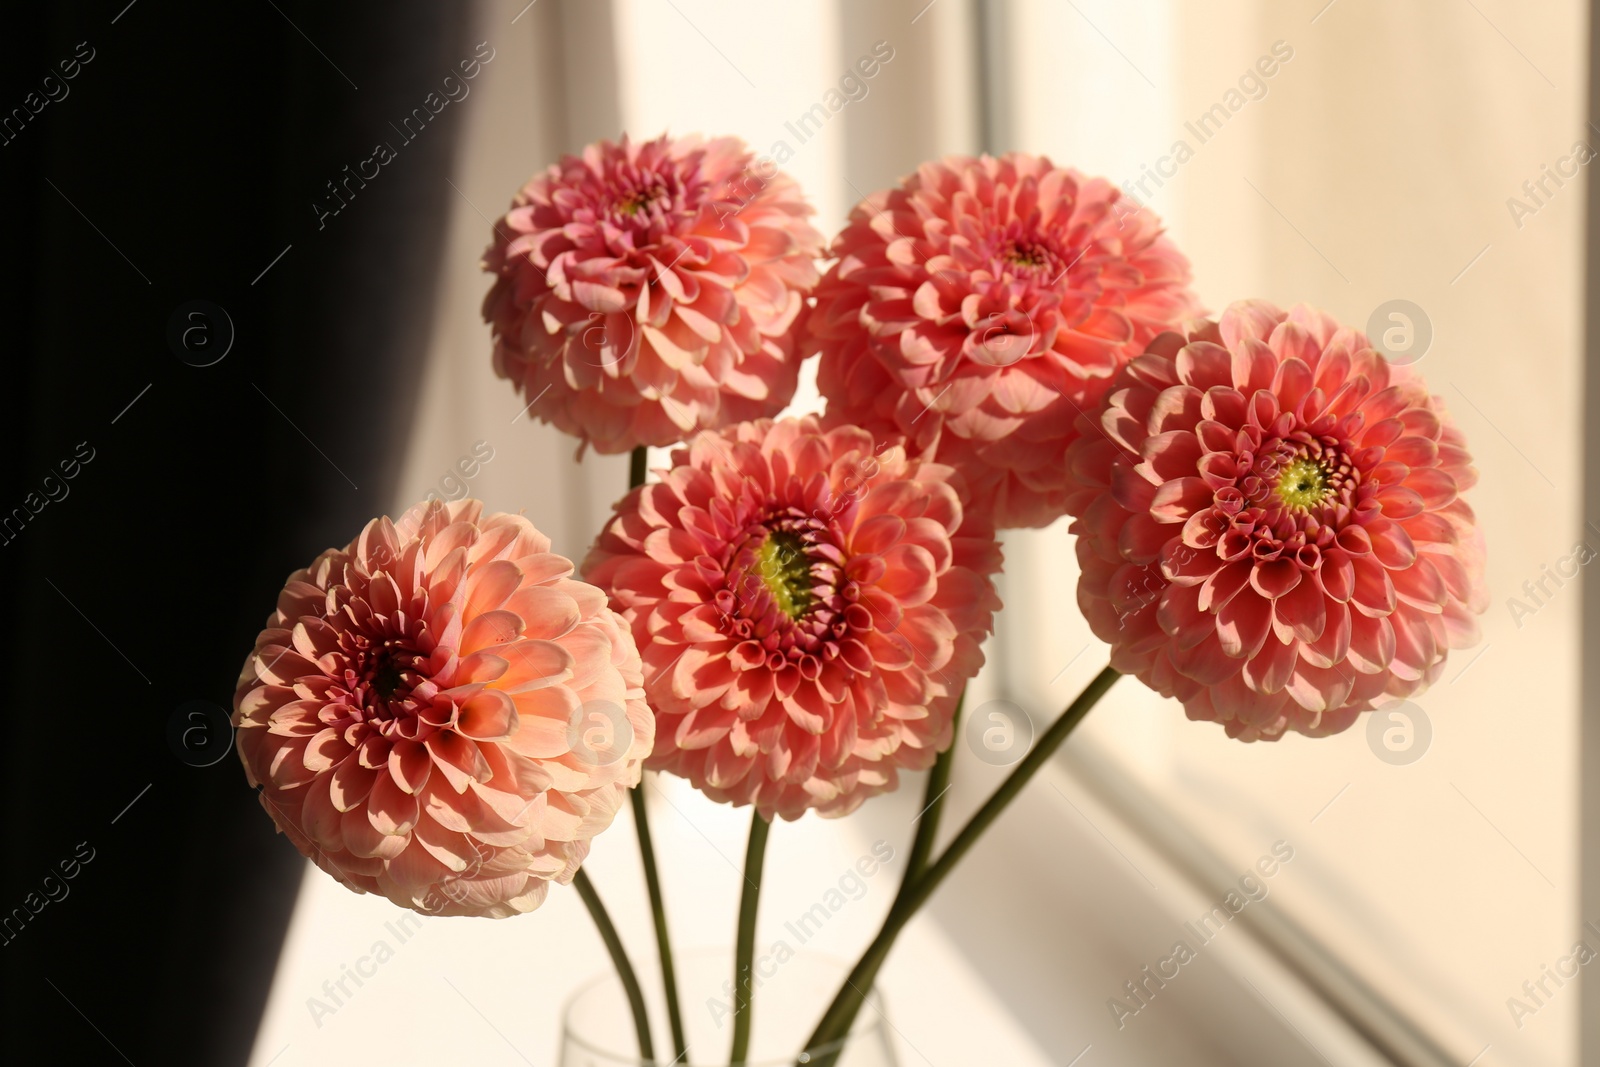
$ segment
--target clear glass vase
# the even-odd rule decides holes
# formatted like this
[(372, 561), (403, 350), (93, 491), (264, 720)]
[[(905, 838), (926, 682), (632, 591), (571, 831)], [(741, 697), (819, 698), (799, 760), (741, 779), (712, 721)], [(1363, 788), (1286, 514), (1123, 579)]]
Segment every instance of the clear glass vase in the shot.
[(656, 1059), (648, 1062), (640, 1057), (633, 1020), (620, 982), (611, 970), (587, 982), (574, 993), (564, 1010), (560, 1067), (704, 1067), (793, 1067), (810, 1063), (835, 1067), (898, 1067), (881, 996), (874, 988), (847, 1039), (826, 1048), (802, 1050), (803, 1044), (846, 977), (849, 965), (832, 958), (805, 952), (790, 953), (780, 950), (756, 958), (751, 1040), (748, 1058), (731, 1065), (729, 1058), (733, 1030), (732, 953), (725, 951), (691, 951), (677, 955), (677, 969), (681, 1010), (688, 1049), (687, 1058), (676, 1061), (660, 987), (660, 971), (652, 958), (634, 960), (647, 999)]

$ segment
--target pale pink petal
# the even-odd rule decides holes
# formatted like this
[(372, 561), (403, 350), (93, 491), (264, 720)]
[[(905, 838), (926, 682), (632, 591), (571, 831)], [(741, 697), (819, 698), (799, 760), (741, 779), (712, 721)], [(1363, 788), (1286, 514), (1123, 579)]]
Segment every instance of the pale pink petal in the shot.
[[(960, 469), (972, 501), (997, 527), (1044, 526), (1064, 513), (1072, 483), (1061, 457), (1082, 431), (1079, 415), (1094, 408), (1119, 368), (1198, 311), (1187, 260), (1164, 234), (1160, 219), (1107, 182), (1039, 156), (1010, 153), (997, 157), (952, 156), (926, 163), (895, 187), (873, 194), (855, 208), (831, 250), (836, 262), (816, 287), (816, 306), (808, 320), (807, 354), (820, 353), (818, 380), (830, 425), (861, 427), (880, 437), (897, 432), (929, 458)], [(1191, 389), (1137, 415), (1160, 421), (1198, 400)], [(1225, 378), (1228, 354), (1214, 344)]]
[[(572, 563), (548, 552), (549, 541), (522, 516), (485, 514), (476, 500), (419, 504), (396, 521), (376, 520), (347, 548), (324, 553), (315, 566), (292, 577), (244, 667), (235, 697), (236, 743), (249, 780), (260, 785), (262, 805), (297, 849), (353, 890), (381, 893), (399, 905), (431, 913), (503, 917), (537, 907), (549, 879), (570, 879), (592, 836), (607, 827), (654, 743), (655, 720), (644, 703), (642, 664), (628, 626), (604, 604), (604, 592), (570, 578)], [(572, 752), (567, 726), (581, 706), (604, 708), (615, 733), (603, 751)]]
[[(682, 775), (714, 800), (755, 807), (766, 818), (796, 819), (810, 809), (828, 817), (844, 815), (898, 783), (897, 768), (921, 769), (951, 741), (955, 694), (983, 663), (977, 645), (999, 607), (992, 579), (1001, 561), (988, 517), (968, 506), (965, 483), (953, 468), (908, 455), (894, 438), (881, 442), (857, 427), (825, 428), (811, 417), (748, 423), (697, 436), (672, 456), (673, 467), (650, 490), (624, 498), (583, 565), (586, 576), (610, 583), (613, 603), (645, 649), (644, 685), (660, 723), (648, 766)], [(546, 744), (564, 743), (553, 722), (539, 726)], [(582, 675), (584, 653), (574, 651), (574, 676)], [(533, 718), (521, 703), (525, 732)]]
[(644, 143), (600, 141), (534, 175), (515, 196), (482, 260), (494, 281), (481, 309), (493, 332), (493, 368), (525, 397), (529, 413), (605, 453), (622, 453), (641, 445), (669, 445), (702, 430), (781, 412), (796, 391), (806, 299), (817, 281), (824, 239), (806, 220), (813, 212), (794, 180), (781, 172), (766, 173), (752, 150), (737, 138), (661, 137)]
[[(1112, 645), (1111, 664), (1184, 703), (1189, 718), (1221, 721), (1230, 738), (1274, 740), (1291, 731), (1319, 737), (1348, 728), (1376, 699), (1414, 695), (1442, 675), (1447, 654), (1480, 640), (1476, 617), (1487, 607), (1482, 535), (1459, 493), (1476, 481), (1461, 433), (1408, 369), (1388, 366), (1365, 338), (1305, 305), (1285, 312), (1261, 300), (1231, 305), (1216, 323), (1201, 322), (1154, 342), (1106, 383), (1101, 401), (1079, 420), (1091, 432), (1070, 444), (1063, 467), (1074, 485), (1066, 496), (1079, 564), (1078, 601), (1095, 634)], [(1173, 390), (1178, 380), (1202, 390), (1197, 403)]]

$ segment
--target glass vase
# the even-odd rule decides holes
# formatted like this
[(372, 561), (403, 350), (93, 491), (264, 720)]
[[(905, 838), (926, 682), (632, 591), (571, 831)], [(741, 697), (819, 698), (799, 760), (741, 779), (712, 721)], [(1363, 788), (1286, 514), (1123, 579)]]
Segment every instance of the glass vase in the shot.
[(620, 980), (609, 970), (578, 988), (564, 1009), (559, 1067), (794, 1067), (807, 1064), (836, 1067), (899, 1067), (881, 995), (874, 988), (847, 1038), (826, 1048), (801, 1049), (848, 973), (849, 965), (824, 955), (792, 951), (782, 942), (754, 962), (752, 1027), (749, 1055), (737, 1064), (730, 1064), (733, 1017), (732, 953), (725, 951), (691, 951), (677, 955), (677, 975), (688, 1056), (677, 1060), (660, 988), (660, 972), (654, 960), (646, 957), (634, 961), (648, 1004), (655, 1060), (643, 1060), (639, 1053), (635, 1028)]

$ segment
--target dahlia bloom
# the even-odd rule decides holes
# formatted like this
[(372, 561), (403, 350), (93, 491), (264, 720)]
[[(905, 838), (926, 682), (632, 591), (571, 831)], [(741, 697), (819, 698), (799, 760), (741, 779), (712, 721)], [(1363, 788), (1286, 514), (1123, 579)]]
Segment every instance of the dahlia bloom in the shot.
[(1375, 702), (1414, 695), (1440, 677), (1448, 652), (1478, 641), (1477, 615), (1487, 607), (1483, 539), (1461, 494), (1477, 481), (1462, 435), (1413, 370), (1385, 362), (1364, 335), (1303, 304), (1287, 312), (1253, 300), (1235, 304), (1185, 337), (1166, 333), (1121, 371), (1097, 412), (1080, 420), (1080, 435), (1066, 457), (1078, 487), (1069, 500), (1081, 571), (1077, 598), (1096, 635), (1112, 645), (1112, 666), (1183, 702), (1189, 718), (1222, 722), (1231, 738), (1273, 740), (1292, 730), (1317, 737), (1342, 731)]
[(896, 788), (899, 768), (926, 768), (952, 741), (952, 718), (959, 694), (984, 661), (979, 645), (999, 605), (991, 579), (1001, 561), (991, 527), (964, 506), (962, 482), (951, 468), (907, 456), (905, 449), (849, 426), (823, 431), (815, 417), (756, 422), (698, 435), (672, 454), (672, 470), (624, 498), (582, 567), (587, 579), (609, 590), (644, 653), (645, 689), (660, 724), (648, 766), (676, 772), (717, 801), (754, 805), (764, 818), (795, 819), (811, 808), (828, 817), (847, 814), (869, 797)]
[(525, 394), (531, 413), (608, 454), (679, 442), (691, 433), (781, 411), (795, 391), (798, 369), (793, 332), (814, 283), (823, 238), (805, 219), (814, 213), (791, 178), (761, 165), (739, 139), (661, 138), (646, 143), (602, 141), (536, 175), (523, 187), (498, 225), (482, 266), (496, 277), (482, 310), (493, 329), (495, 370)]
[(415, 505), (398, 520), (374, 519), (349, 546), (323, 552), (310, 566), (291, 575), (241, 674), (234, 702), (239, 754), (266, 811), (300, 851), (349, 889), (382, 894), (401, 906), (431, 913), (501, 917), (531, 910), (543, 901), (550, 881), (570, 882), (592, 837), (609, 825), (654, 741), (654, 722), (643, 699), (639, 657), (631, 637), (598, 588), (570, 578), (573, 568), (523, 516), (483, 513), (479, 501)]
[(1108, 183), (1038, 157), (1013, 152), (998, 158), (953, 156), (923, 165), (897, 188), (876, 193), (855, 208), (831, 250), (838, 260), (819, 284), (809, 326), (810, 346), (820, 352), (819, 388), (829, 402), (829, 421), (906, 434), (914, 450), (964, 471), (976, 507), (993, 516), (997, 527), (1045, 526), (1062, 514), (1070, 485), (1062, 458), (1076, 434), (1075, 417), (1095, 406), (1115, 372), (1160, 332), (1199, 312), (1186, 259), (1163, 234), (1158, 218)]

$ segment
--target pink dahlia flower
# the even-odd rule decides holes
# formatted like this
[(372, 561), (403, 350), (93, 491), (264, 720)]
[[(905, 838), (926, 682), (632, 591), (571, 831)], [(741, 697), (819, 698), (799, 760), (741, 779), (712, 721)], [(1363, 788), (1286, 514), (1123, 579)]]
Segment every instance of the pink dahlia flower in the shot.
[(240, 757), (265, 809), (300, 851), (352, 890), (382, 894), (401, 906), (431, 913), (501, 917), (531, 910), (543, 901), (550, 881), (570, 882), (593, 836), (608, 826), (653, 744), (654, 722), (643, 699), (639, 654), (625, 626), (596, 587), (569, 578), (573, 568), (523, 516), (483, 513), (479, 501), (415, 505), (397, 521), (374, 519), (347, 548), (330, 550), (291, 575), (242, 672), (234, 703)]
[(1418, 694), (1442, 673), (1448, 650), (1469, 647), (1479, 639), (1475, 616), (1487, 607), (1483, 542), (1469, 505), (1458, 495), (1477, 481), (1462, 436), (1414, 371), (1387, 363), (1363, 334), (1303, 305), (1288, 311), (1255, 301), (1238, 303), (1187, 335), (1165, 334), (1125, 367), (1067, 455), (1077, 487), (1069, 501), (1081, 570), (1078, 600), (1096, 635), (1112, 644), (1112, 666), (1183, 702), (1189, 718), (1221, 721), (1232, 738), (1274, 740), (1290, 729), (1315, 736), (1340, 732), (1376, 702)]
[(999, 606), (990, 576), (1000, 567), (1000, 550), (989, 527), (964, 508), (960, 479), (951, 468), (908, 457), (901, 446), (880, 444), (858, 427), (823, 431), (814, 417), (745, 423), (720, 433), (703, 432), (672, 454), (672, 470), (624, 498), (584, 564), (586, 578), (608, 589), (645, 653), (645, 687), (660, 726), (649, 766), (679, 773), (715, 800), (754, 805), (764, 818), (795, 819), (811, 808), (826, 816), (846, 815), (869, 796), (895, 789), (899, 768), (926, 768), (952, 741), (952, 716), (962, 688), (984, 662), (979, 644)]
[(1041, 157), (1010, 153), (999, 158), (955, 156), (923, 165), (897, 188), (877, 193), (856, 207), (831, 251), (839, 259), (819, 284), (809, 327), (812, 346), (820, 351), (819, 384), (831, 421), (858, 424), (879, 435), (891, 429), (906, 434), (915, 450), (964, 471), (976, 507), (992, 515), (997, 527), (1044, 526), (1062, 514), (1069, 485), (1062, 456), (1075, 435), (1075, 416), (1094, 407), (1116, 371), (1160, 332), (1199, 312), (1186, 259), (1163, 234), (1159, 220), (1101, 178), (1091, 178)]
[(695, 431), (780, 412), (795, 391), (798, 369), (793, 332), (817, 276), (822, 237), (805, 219), (814, 212), (792, 179), (759, 162), (739, 139), (662, 138), (651, 142), (596, 143), (530, 179), (496, 229), (483, 266), (497, 277), (482, 310), (494, 331), (494, 370), (524, 393), (532, 413), (608, 454), (676, 443)]

